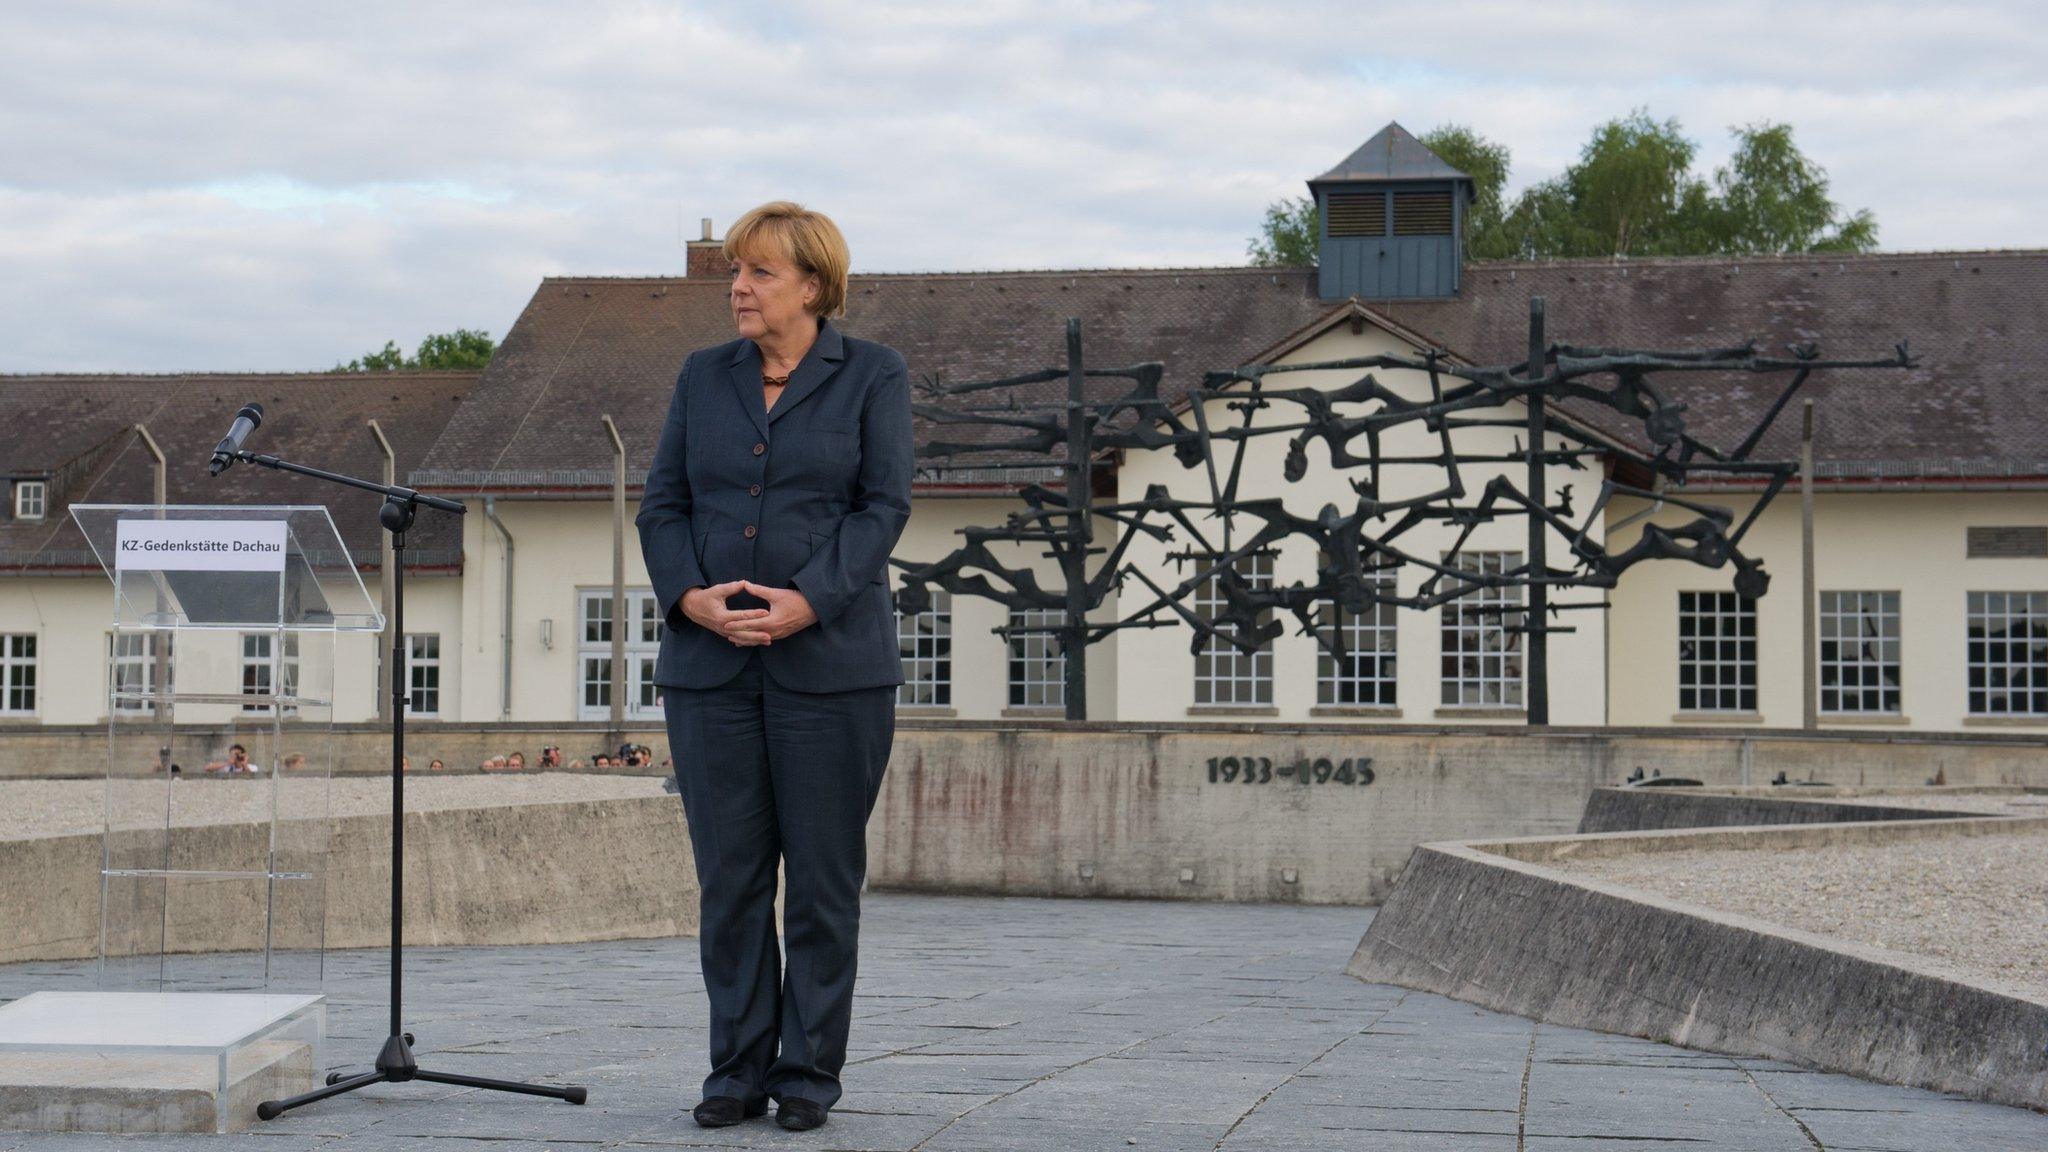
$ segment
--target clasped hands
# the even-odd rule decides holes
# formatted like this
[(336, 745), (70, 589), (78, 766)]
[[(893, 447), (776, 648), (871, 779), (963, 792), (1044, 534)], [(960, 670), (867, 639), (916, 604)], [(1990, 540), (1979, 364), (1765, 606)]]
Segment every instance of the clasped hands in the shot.
[[(795, 588), (771, 588), (742, 579), (715, 585), (690, 588), (681, 598), (682, 613), (701, 626), (726, 638), (737, 646), (764, 646), (790, 635), (816, 622), (817, 617), (806, 597)], [(769, 608), (732, 609), (727, 606), (727, 599), (742, 592), (749, 593), (769, 602)]]

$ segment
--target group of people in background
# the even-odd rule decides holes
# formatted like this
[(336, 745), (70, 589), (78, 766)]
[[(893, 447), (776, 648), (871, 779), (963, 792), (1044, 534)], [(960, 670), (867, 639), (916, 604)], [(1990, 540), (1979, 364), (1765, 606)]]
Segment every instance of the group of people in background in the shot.
[[(652, 749), (647, 744), (623, 744), (616, 752), (599, 752), (588, 758), (565, 759), (560, 746), (550, 745), (542, 750), (535, 766), (542, 771), (579, 771), (591, 769), (645, 768), (656, 765)], [(256, 775), (264, 769), (251, 759), (245, 746), (234, 742), (223, 759), (206, 763), (204, 772), (215, 775)], [(527, 770), (527, 759), (522, 751), (513, 751), (505, 755), (488, 757), (478, 767), (483, 772), (521, 772)], [(288, 775), (303, 770), (306, 759), (304, 753), (291, 753), (285, 759), (281, 769)], [(160, 771), (167, 765), (171, 776), (183, 775), (180, 766), (168, 761), (169, 748), (162, 749)], [(425, 766), (428, 772), (447, 771), (444, 759), (434, 758)], [(402, 769), (407, 772), (414, 771), (410, 756), (402, 758)], [(665, 773), (672, 771), (672, 762), (664, 758), (658, 766)]]
[[(644, 744), (622, 744), (616, 752), (598, 752), (588, 758), (566, 758), (560, 746), (551, 744), (543, 748), (533, 766), (540, 771), (579, 771), (593, 769), (643, 768), (656, 765), (652, 748)], [(487, 757), (477, 766), (480, 772), (520, 772), (528, 770), (528, 761), (523, 751), (513, 751), (505, 755)], [(447, 769), (443, 760), (436, 758), (429, 763), (427, 770), (437, 772)], [(659, 765), (665, 772), (671, 768), (670, 760), (662, 760)], [(407, 772), (413, 770), (408, 756), (402, 765)]]

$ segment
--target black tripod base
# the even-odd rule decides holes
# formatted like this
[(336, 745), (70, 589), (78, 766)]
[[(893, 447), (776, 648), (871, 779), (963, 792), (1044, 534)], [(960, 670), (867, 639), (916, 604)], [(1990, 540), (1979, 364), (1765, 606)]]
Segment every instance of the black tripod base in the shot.
[(356, 1075), (330, 1074), (325, 1087), (282, 1100), (263, 1101), (258, 1105), (257, 1114), (260, 1120), (271, 1120), (290, 1110), (374, 1084), (421, 1080), (512, 1093), (561, 1099), (578, 1106), (587, 1103), (587, 1089), (579, 1086), (554, 1087), (432, 1071), (418, 1067), (409, 1047), (415, 1038), (409, 1033), (389, 1037), (379, 1055), (374, 1070)]

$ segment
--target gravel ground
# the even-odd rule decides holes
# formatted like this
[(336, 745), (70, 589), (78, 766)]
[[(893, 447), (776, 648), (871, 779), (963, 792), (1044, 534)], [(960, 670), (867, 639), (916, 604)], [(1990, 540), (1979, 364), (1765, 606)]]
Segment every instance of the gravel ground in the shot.
[[(663, 794), (661, 777), (533, 772), (529, 774), (407, 775), (406, 806), (413, 811), (626, 798)], [(96, 832), (103, 828), (106, 782), (95, 780), (0, 780), (0, 840)], [(212, 778), (181, 778), (171, 787), (174, 821), (183, 825), (249, 822), (266, 819), (270, 809), (272, 791), (268, 777)], [(389, 813), (391, 796), (389, 777), (334, 777), (328, 785), (330, 811), (333, 816)], [(119, 781), (117, 800), (121, 826), (160, 825), (167, 795), (163, 780)], [(317, 788), (288, 779), (279, 786), (279, 810), (290, 813), (298, 803), (318, 804)]]
[(1869, 945), (1914, 954), (1969, 982), (2048, 1003), (2048, 830), (2017, 834), (1919, 839), (1884, 845), (1848, 845), (1778, 850), (1711, 850), (1563, 862), (1552, 865), (1573, 873), (1651, 891), (1665, 897)]

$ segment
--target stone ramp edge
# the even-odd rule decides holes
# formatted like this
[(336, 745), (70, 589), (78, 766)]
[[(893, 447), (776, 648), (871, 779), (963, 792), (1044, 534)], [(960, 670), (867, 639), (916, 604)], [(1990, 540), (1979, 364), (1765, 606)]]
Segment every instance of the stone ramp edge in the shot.
[(1887, 825), (1815, 825), (1435, 843), (1419, 846), (1345, 968), (1354, 978), (1429, 992), (1546, 1022), (1622, 1034), (1734, 1056), (1765, 1058), (2042, 1111), (2048, 1109), (2048, 1003), (1960, 980), (1912, 956), (1675, 901), (1642, 890), (1575, 876), (1531, 860), (1568, 856), (1576, 846), (1599, 852), (1729, 846), (1738, 839), (1789, 846), (1830, 838), (1877, 838), (1888, 828), (1910, 835), (1989, 835), (2048, 827), (2045, 819), (1965, 819), (1949, 821), (1910, 820)]

